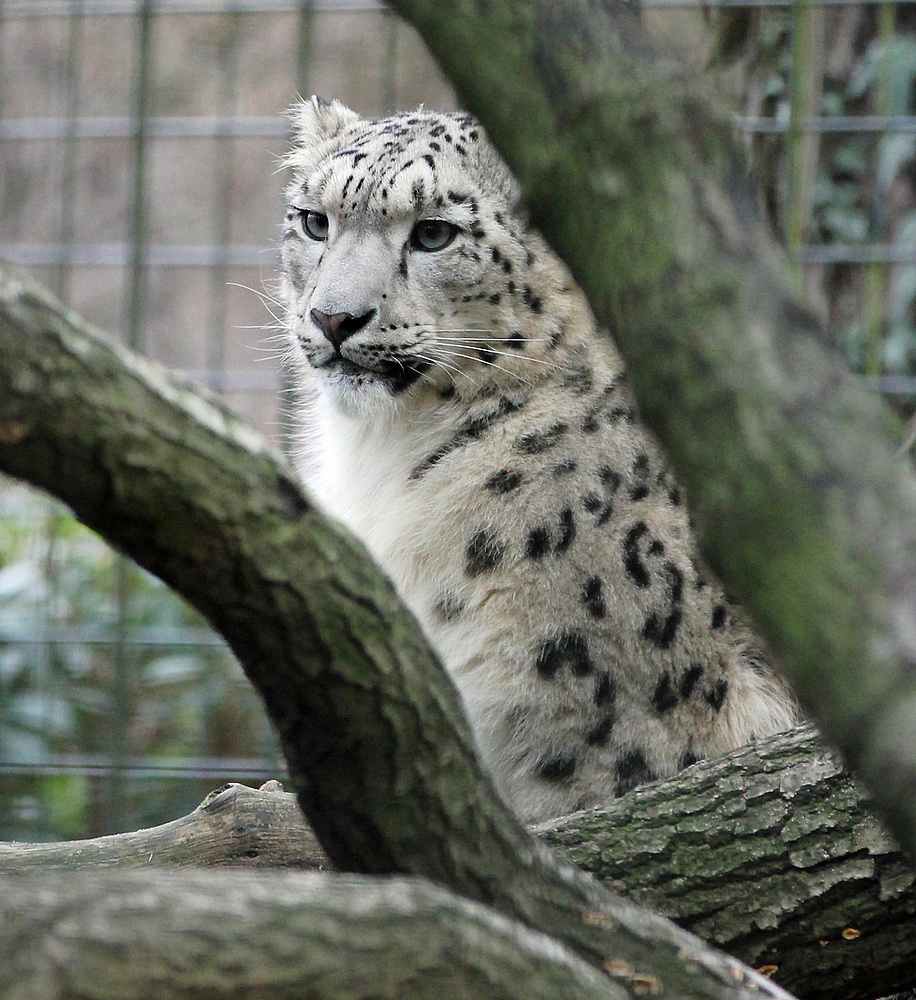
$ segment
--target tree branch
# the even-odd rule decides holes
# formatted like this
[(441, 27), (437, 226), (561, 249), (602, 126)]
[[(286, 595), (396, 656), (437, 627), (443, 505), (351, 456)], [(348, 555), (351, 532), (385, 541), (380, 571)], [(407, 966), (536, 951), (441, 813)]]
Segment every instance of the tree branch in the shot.
[(93, 335), (33, 284), (0, 270), (0, 468), (49, 490), (72, 507), (80, 518), (188, 599), (226, 639), (261, 696), (277, 728), (301, 806), (334, 865), (370, 873), (418, 873), (552, 936), (638, 993), (647, 981), (685, 998), (730, 998), (783, 995), (773, 984), (660, 917), (612, 894), (572, 867), (559, 862), (504, 806), (476, 757), (457, 693), (389, 584), (358, 544), (315, 511), (263, 440), (209, 395)]
[(308, 996), (320, 1000), (441, 1000), (444, 996), (484, 1000), (623, 1000), (628, 993), (549, 938), (419, 879), (380, 879), (293, 873), (184, 872), (180, 875), (134, 871), (93, 878), (86, 873), (62, 873), (0, 878), (0, 996), (49, 1000), (130, 1000), (158, 996), (189, 1000), (251, 996), (271, 1000)]
[(755, 617), (805, 704), (862, 777), (904, 848), (916, 857), (916, 526), (916, 493), (910, 469), (893, 458), (901, 430), (887, 408), (849, 374), (803, 301), (781, 253), (760, 217), (728, 115), (685, 70), (659, 52), (628, 3), (605, 0), (528, 0), (518, 3), (422, 0), (390, 0), (390, 5), (415, 25), (469, 107), (480, 117), (521, 183), (534, 221), (564, 258), (624, 356), (645, 416), (664, 442), (687, 488), (703, 550), (727, 586)]
[[(672, 779), (647, 785), (599, 810), (580, 813), (541, 826), (537, 831), (556, 851), (622, 894), (656, 910), (755, 968), (766, 970), (778, 984), (808, 999), (880, 996), (916, 983), (916, 873), (871, 816), (868, 799), (831, 754), (822, 749), (808, 727), (713, 761), (706, 761)], [(0, 873), (118, 865), (168, 868), (202, 865), (313, 867), (328, 865), (292, 796), (272, 781), (258, 791), (234, 783), (210, 796), (189, 816), (152, 829), (75, 843), (0, 845)]]
[(279, 782), (271, 781), (256, 790), (234, 782), (212, 793), (188, 815), (155, 827), (81, 841), (0, 844), (0, 874), (110, 867), (178, 868), (224, 866), (251, 868), (330, 868), (330, 862), (302, 815), (294, 794), (284, 792)]
[(874, 997), (916, 985), (916, 871), (875, 819), (869, 798), (844, 770), (835, 755), (822, 749), (810, 728), (806, 727), (691, 768), (671, 780), (647, 785), (599, 810), (567, 817), (538, 830), (556, 850), (618, 892), (652, 908), (760, 970), (800, 997)]

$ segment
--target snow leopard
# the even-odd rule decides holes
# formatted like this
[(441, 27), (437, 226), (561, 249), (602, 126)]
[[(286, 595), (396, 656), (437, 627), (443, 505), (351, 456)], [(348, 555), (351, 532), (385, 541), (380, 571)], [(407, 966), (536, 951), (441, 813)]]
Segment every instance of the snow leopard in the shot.
[(537, 822), (606, 802), (640, 785), (795, 724), (795, 702), (739, 613), (698, 561), (682, 489), (638, 413), (620, 358), (562, 263), (526, 219), (518, 185), (473, 116), (424, 110), (367, 120), (339, 102), (313, 98), (293, 108), (294, 142), (285, 164), (291, 172), (280, 252), (280, 291), (302, 432), (300, 475), (320, 507), (361, 539), (414, 614), (460, 692), (482, 758), (504, 798), (524, 821)]

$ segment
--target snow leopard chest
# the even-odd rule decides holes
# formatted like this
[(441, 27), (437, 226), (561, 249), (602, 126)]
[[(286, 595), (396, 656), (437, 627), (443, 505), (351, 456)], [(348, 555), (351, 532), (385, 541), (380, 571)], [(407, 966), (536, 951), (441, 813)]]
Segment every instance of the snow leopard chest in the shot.
[[(588, 619), (604, 604), (621, 604), (618, 613), (633, 618), (627, 629), (637, 630), (637, 607), (648, 603), (624, 596), (644, 585), (641, 558), (660, 563), (649, 526), (680, 504), (679, 490), (662, 467), (657, 467), (649, 438), (619, 428), (632, 422), (635, 407), (618, 371), (603, 359), (585, 367), (581, 348), (576, 375), (541, 381), (536, 390), (516, 388), (478, 398), (438, 400), (424, 411), (403, 413), (384, 421), (369, 421), (344, 413), (328, 399), (318, 403), (315, 427), (323, 442), (308, 479), (325, 508), (357, 534), (398, 588), (457, 677), (468, 673), (488, 640), (498, 640), (503, 657), (509, 644), (517, 643), (517, 661), (530, 660), (532, 629), (546, 636), (552, 632), (595, 631)], [(668, 554), (689, 561), (684, 525), (665, 525)], [(624, 532), (620, 514), (624, 510), (636, 517)], [(667, 605), (663, 582), (655, 604)]]

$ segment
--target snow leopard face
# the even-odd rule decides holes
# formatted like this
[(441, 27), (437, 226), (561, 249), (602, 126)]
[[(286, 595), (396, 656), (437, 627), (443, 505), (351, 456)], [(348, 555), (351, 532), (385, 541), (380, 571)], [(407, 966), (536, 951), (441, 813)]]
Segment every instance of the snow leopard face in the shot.
[(519, 219), (515, 183), (472, 117), (419, 111), (380, 120), (364, 120), (338, 102), (326, 104), (314, 98), (296, 109), (297, 143), (287, 162), (293, 169), (281, 254), (288, 327), (321, 390), (332, 394), (341, 405), (400, 399), (425, 392), (449, 392), (458, 384), (502, 377), (518, 385), (524, 368), (539, 351), (530, 333), (542, 306), (531, 273), (540, 244)]

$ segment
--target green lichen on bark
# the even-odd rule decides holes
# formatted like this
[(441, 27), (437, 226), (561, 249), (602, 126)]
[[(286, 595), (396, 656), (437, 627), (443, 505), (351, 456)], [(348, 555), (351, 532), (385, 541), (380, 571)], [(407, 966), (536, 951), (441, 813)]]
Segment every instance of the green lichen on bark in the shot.
[[(756, 967), (774, 966), (773, 979), (802, 996), (859, 997), (906, 988), (913, 983), (913, 960), (907, 944), (916, 932), (916, 875), (868, 809), (867, 798), (845, 772), (837, 756), (819, 747), (810, 729), (802, 729), (689, 770), (676, 779), (649, 785), (589, 816), (576, 816), (548, 825), (541, 831), (550, 843), (577, 864), (635, 900), (663, 911), (677, 922)], [(866, 947), (871, 958), (850, 955), (851, 949)], [(679, 806), (673, 814), (670, 804), (675, 793)]]

